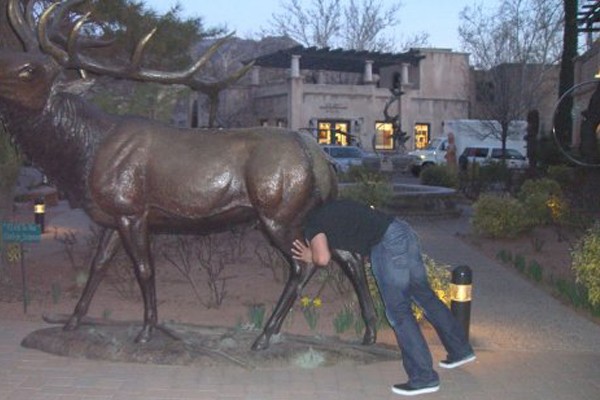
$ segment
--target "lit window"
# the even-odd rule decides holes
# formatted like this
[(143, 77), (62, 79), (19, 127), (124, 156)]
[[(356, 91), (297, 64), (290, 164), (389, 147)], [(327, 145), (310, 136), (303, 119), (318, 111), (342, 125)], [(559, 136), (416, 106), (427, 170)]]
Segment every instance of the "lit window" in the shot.
[(331, 124), (328, 122), (319, 122), (318, 125), (318, 143), (323, 144), (330, 144), (331, 142)]
[(430, 138), (430, 125), (423, 123), (416, 123), (414, 128), (415, 148), (418, 149), (424, 149), (428, 145)]
[(318, 121), (318, 142), (321, 144), (327, 144), (346, 145), (350, 144), (348, 139), (349, 127), (349, 123), (340, 121)]
[(375, 141), (375, 149), (380, 150), (394, 150), (393, 129), (393, 124), (389, 122), (377, 122), (375, 125), (376, 134)]

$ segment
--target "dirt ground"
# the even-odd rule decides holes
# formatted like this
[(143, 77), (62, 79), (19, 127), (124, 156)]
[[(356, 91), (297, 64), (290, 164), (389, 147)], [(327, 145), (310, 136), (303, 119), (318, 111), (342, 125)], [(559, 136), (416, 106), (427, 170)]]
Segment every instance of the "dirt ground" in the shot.
[[(153, 251), (156, 268), (156, 281), (159, 321), (167, 323), (210, 324), (229, 327), (247, 328), (257, 319), (250, 314), (260, 305), (265, 310), (264, 323), (275, 306), (284, 286), (286, 270), (277, 256), (255, 228), (249, 227), (242, 231), (215, 236), (212, 242), (186, 240), (181, 244), (176, 237), (161, 238), (153, 243)], [(46, 218), (48, 222), (41, 243), (25, 244), (25, 272), (28, 295), (27, 311), (24, 312), (21, 262), (4, 258), (0, 268), (0, 318), (40, 321), (43, 315), (71, 314), (87, 279), (87, 267), (96, 234), (83, 214), (75, 214), (62, 203), (48, 209)], [(359, 318), (357, 301), (349, 283), (338, 269), (330, 276), (325, 269), (313, 277), (302, 294), (310, 299), (320, 298), (322, 305), (313, 308), (316, 321), (315, 327), (311, 328), (298, 301), (284, 322), (282, 331), (292, 334), (312, 336), (329, 336), (338, 335), (346, 341), (361, 341), (363, 328), (352, 326), (344, 332), (336, 332), (333, 321), (346, 306), (355, 311), (355, 320)], [(93, 298), (88, 315), (93, 318), (123, 321), (141, 321), (143, 316), (142, 300), (127, 259), (121, 253), (112, 263), (107, 275)], [(27, 203), (16, 208), (11, 220), (32, 223), (31, 208)], [(379, 332), (378, 338), (381, 343), (396, 343), (390, 329)], [(180, 256), (185, 247), (193, 257), (186, 261)], [(211, 289), (209, 274), (213, 276)]]
[[(235, 233), (216, 236), (212, 242), (182, 241), (174, 237), (163, 238), (154, 242), (153, 251), (155, 262), (159, 321), (165, 323), (206, 324), (247, 329), (257, 318), (252, 314), (258, 304), (265, 309), (265, 320), (273, 309), (284, 286), (285, 270), (277, 257), (257, 231), (250, 227)], [(65, 203), (48, 209), (48, 222), (41, 244), (25, 244), (24, 263), (6, 256), (0, 268), (0, 318), (40, 321), (43, 315), (71, 314), (85, 284), (87, 264), (96, 234), (82, 214), (73, 214)], [(316, 324), (312, 329), (300, 303), (296, 304), (284, 322), (283, 333), (311, 336), (338, 336), (344, 340), (358, 342), (362, 337), (362, 328), (352, 325), (344, 332), (335, 331), (334, 321), (346, 307), (354, 311), (355, 320), (359, 318), (357, 302), (352, 289), (340, 272), (323, 270), (309, 284), (302, 295), (311, 299), (320, 298), (321, 306), (313, 307)], [(552, 227), (536, 230), (526, 237), (512, 240), (491, 240), (478, 237), (463, 237), (466, 242), (493, 258), (501, 251), (523, 256), (528, 263), (534, 259), (542, 268), (544, 281), (561, 278), (573, 280), (570, 268), (570, 251), (575, 239), (572, 234), (561, 237)], [(141, 297), (127, 261), (121, 254), (112, 264), (107, 277), (101, 284), (92, 302), (88, 315), (93, 318), (123, 321), (141, 321), (143, 314)], [(12, 220), (31, 222), (29, 205), (25, 204), (16, 208)], [(379, 331), (378, 343), (392, 346), (395, 342), (390, 328)], [(27, 312), (23, 300), (23, 264), (28, 293)], [(193, 258), (186, 260), (180, 256), (185, 249)]]

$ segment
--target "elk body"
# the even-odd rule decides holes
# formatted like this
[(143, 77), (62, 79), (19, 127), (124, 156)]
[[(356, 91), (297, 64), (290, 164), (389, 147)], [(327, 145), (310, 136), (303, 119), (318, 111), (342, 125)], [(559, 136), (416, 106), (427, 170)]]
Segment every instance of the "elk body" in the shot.
[[(40, 18), (38, 40), (27, 24), (18, 1), (10, 0), (8, 9), (11, 23), (25, 45), (26, 52), (0, 51), (0, 114), (8, 131), (28, 157), (48, 175), (66, 195), (71, 204), (83, 208), (92, 219), (103, 228), (98, 247), (91, 262), (89, 279), (65, 329), (76, 329), (87, 312), (93, 295), (120, 243), (131, 259), (144, 301), (143, 327), (135, 340), (143, 342), (150, 340), (157, 325), (157, 305), (154, 268), (150, 252), (149, 234), (161, 232), (203, 234), (229, 229), (237, 224), (256, 222), (265, 236), (283, 255), (290, 267), (289, 279), (263, 331), (253, 345), (253, 349), (268, 348), (270, 336), (279, 331), (285, 317), (315, 270), (291, 258), (290, 250), (293, 240), (302, 237), (302, 222), (310, 209), (336, 196), (337, 182), (330, 164), (314, 139), (294, 131), (272, 128), (257, 128), (226, 130), (196, 130), (175, 128), (149, 119), (107, 114), (66, 90), (73, 85), (63, 81), (64, 70), (71, 68), (87, 68), (95, 72), (123, 78), (182, 83), (182, 74), (160, 75), (153, 72), (145, 76), (139, 65), (127, 69), (128, 74), (82, 61), (70, 47), (68, 53), (55, 47), (47, 37), (46, 27), (51, 9)], [(368, 344), (375, 342), (375, 313), (359, 255), (336, 251), (334, 255), (350, 279), (357, 292), (366, 327), (363, 343)], [(74, 48), (77, 39), (73, 32), (68, 43)]]

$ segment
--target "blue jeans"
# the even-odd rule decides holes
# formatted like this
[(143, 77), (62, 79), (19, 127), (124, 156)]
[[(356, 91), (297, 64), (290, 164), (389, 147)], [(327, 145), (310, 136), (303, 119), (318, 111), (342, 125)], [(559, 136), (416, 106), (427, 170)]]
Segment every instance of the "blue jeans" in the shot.
[(440, 301), (429, 285), (427, 274), (422, 258), (420, 243), (416, 234), (406, 222), (395, 219), (388, 228), (381, 241), (371, 249), (371, 264), (385, 307), (387, 318), (395, 333), (402, 355), (402, 361), (411, 385), (420, 386), (439, 383), (438, 374), (433, 370), (431, 353), (411, 309), (412, 300), (422, 308), (425, 316), (435, 329), (448, 354), (449, 359), (461, 359), (473, 352), (462, 327), (444, 303)]

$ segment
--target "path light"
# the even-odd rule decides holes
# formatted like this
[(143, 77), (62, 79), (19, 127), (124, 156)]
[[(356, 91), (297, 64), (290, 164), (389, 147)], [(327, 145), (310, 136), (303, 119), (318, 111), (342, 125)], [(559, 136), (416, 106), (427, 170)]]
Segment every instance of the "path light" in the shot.
[(34, 202), (34, 218), (35, 224), (39, 225), (41, 233), (44, 233), (45, 223), (45, 205), (44, 198), (42, 197), (38, 197)]
[(452, 272), (452, 275), (450, 288), (451, 292), (451, 310), (453, 314), (463, 326), (467, 339), (469, 338), (469, 333), (472, 290), (472, 272), (471, 268), (465, 265), (457, 266)]

